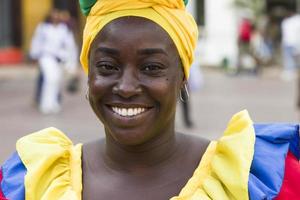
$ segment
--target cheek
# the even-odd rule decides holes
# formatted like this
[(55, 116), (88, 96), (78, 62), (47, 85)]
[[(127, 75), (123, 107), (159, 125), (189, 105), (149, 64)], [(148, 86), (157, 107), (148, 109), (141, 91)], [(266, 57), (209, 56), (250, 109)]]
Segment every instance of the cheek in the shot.
[(89, 84), (89, 97), (90, 103), (92, 107), (96, 113), (99, 113), (101, 110), (100, 105), (101, 107), (101, 102), (104, 100), (108, 93), (111, 89), (111, 83), (110, 81), (105, 79), (106, 78), (89, 77), (88, 86)]
[(153, 98), (154, 98), (159, 102), (165, 106), (167, 105), (172, 107), (176, 103), (179, 92), (178, 86), (176, 78), (171, 78), (173, 77), (167, 78), (166, 77), (159, 80), (151, 81), (148, 82), (148, 86), (149, 92)]
[(90, 76), (89, 77), (88, 84), (90, 92), (90, 95), (96, 97), (101, 96), (110, 88), (112, 84), (112, 80), (104, 77), (100, 77), (96, 75), (92, 75)]

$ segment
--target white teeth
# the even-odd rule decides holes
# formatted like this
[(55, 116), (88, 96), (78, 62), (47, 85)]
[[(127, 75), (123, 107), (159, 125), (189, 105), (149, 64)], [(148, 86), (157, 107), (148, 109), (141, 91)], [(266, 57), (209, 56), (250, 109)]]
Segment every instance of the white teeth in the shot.
[(134, 108), (133, 113), (133, 115), (137, 115), (138, 111), (138, 108)]
[(122, 110), (121, 108), (121, 113), (119, 113), (123, 116), (127, 116), (128, 114), (127, 109), (123, 108)]
[(126, 108), (112, 107), (112, 110), (116, 113), (122, 116), (134, 116), (142, 113), (145, 112), (146, 109), (144, 108)]
[(127, 110), (129, 111), (126, 113), (130, 116), (134, 115), (133, 114), (133, 109), (131, 108)]

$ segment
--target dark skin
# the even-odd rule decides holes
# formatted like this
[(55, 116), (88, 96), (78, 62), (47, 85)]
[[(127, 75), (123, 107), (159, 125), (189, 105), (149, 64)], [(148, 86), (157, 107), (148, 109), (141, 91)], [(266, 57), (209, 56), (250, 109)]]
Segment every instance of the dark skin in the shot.
[(106, 138), (87, 144), (83, 145), (83, 199), (93, 200), (122, 199), (135, 200), (146, 199), (165, 200), (177, 195), (192, 175), (208, 145), (209, 141), (198, 137), (176, 133), (174, 129), (176, 108), (176, 103), (180, 90), (185, 82), (178, 53), (174, 44), (167, 33), (159, 26), (147, 19), (136, 17), (123, 17), (115, 20), (106, 25), (98, 35), (91, 46), (88, 83), (89, 87), (89, 99), (92, 108), (105, 127)]

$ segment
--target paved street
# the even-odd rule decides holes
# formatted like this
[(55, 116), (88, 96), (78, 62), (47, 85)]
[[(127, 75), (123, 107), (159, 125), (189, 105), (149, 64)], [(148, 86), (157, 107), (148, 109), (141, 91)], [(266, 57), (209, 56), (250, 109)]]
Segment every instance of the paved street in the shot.
[[(247, 109), (255, 122), (297, 122), (299, 117), (294, 105), (295, 97), (295, 81), (284, 82), (279, 79), (279, 69), (267, 68), (264, 72), (262, 76), (258, 77), (248, 75), (234, 76), (224, 75), (221, 71), (213, 69), (207, 69), (203, 70), (204, 76), (204, 86), (199, 92), (191, 94), (192, 114), (195, 128), (191, 129), (185, 129), (181, 119), (181, 110), (179, 106), (176, 122), (177, 130), (185, 132), (195, 134), (213, 139), (219, 137), (222, 133), (228, 121), (233, 114), (243, 109)], [(56, 115), (44, 116), (37, 111), (33, 103), (33, 97), (36, 72), (36, 68), (32, 67), (31, 68), (25, 67), (15, 68), (0, 67), (0, 115), (1, 137), (0, 144), (1, 148), (0, 155), (0, 163), (2, 163), (15, 148), (15, 141), (22, 136), (46, 127), (53, 126), (58, 128), (65, 132), (75, 143), (88, 141), (98, 137), (103, 137), (103, 129), (101, 124), (97, 120), (84, 97), (86, 88), (86, 81), (83, 74), (82, 87), (80, 92), (74, 95), (64, 94), (63, 99), (63, 113)]]

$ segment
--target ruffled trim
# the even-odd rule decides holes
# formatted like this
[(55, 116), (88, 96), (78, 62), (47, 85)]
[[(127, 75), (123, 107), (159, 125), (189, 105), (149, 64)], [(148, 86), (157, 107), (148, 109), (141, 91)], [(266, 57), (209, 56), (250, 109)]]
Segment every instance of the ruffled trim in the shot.
[(285, 173), (283, 182), (279, 195), (273, 200), (299, 200), (300, 198), (300, 192), (299, 194), (300, 188), (300, 181), (299, 183), (300, 177), (300, 172), (299, 161), (295, 155), (290, 151), (289, 151), (286, 159), (285, 166)]
[(286, 161), (288, 152), (294, 155), (295, 159), (299, 159), (299, 125), (289, 124), (256, 124), (254, 125), (256, 137), (254, 158), (251, 166), (249, 178), (249, 195), (251, 200), (272, 199), (277, 197), (282, 187), (285, 176)]
[[(24, 200), (25, 198), (25, 193), (24, 178), (27, 172), (27, 171), (17, 152), (16, 152), (12, 154), (12, 155), (2, 166), (2, 178), (0, 187), (1, 187), (3, 194), (7, 199), (16, 200)], [(1, 197), (1, 192), (0, 195)]]
[(82, 145), (80, 144), (73, 146), (73, 143), (60, 131), (54, 128), (48, 128), (22, 138), (17, 142), (17, 150), (20, 157), (27, 169), (27, 173), (25, 177), (25, 199), (28, 200), (54, 199), (61, 200), (80, 200), (81, 198), (82, 185), (81, 152)]
[[(1, 186), (0, 189), (0, 200), (7, 200), (2, 191)], [(2, 183), (3, 178), (2, 174), (2, 170), (0, 168), (0, 183)]]
[(171, 200), (227, 200), (225, 199), (232, 200), (236, 199), (241, 200), (248, 200), (248, 180), (250, 168), (254, 152), (255, 135), (252, 120), (251, 120), (247, 111), (243, 111), (233, 116), (228, 125), (223, 137), (222, 137), (217, 141), (211, 143), (203, 156), (199, 166), (190, 180), (177, 197), (172, 198)]

